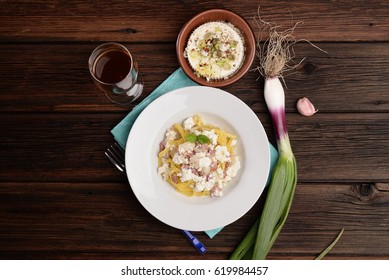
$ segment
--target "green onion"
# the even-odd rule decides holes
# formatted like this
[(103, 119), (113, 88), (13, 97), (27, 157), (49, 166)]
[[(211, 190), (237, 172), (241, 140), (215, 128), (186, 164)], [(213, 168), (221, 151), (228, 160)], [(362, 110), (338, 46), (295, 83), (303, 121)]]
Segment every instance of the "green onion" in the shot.
[(317, 257), (316, 256), (315, 260), (320, 260), (325, 257), (330, 250), (334, 247), (339, 240), (342, 235), (344, 231), (344, 228), (343, 228), (332, 243)]
[(290, 153), (281, 153), (274, 169), (271, 182), (259, 226), (253, 255), (253, 259), (265, 259), (267, 255), (279, 234), (287, 218), (292, 202), (297, 181), (297, 167), (295, 158), (290, 149)]
[(231, 259), (239, 259), (243, 258), (258, 259), (265, 259), (277, 238), (287, 218), (292, 202), (297, 182), (297, 167), (296, 160), (291, 147), (286, 126), (285, 109), (285, 95), (284, 90), (279, 78), (282, 77), (282, 72), (290, 59), (289, 47), (293, 44), (288, 41), (293, 38), (288, 32), (278, 33), (274, 26), (269, 26), (269, 38), (264, 45), (264, 49), (259, 51), (260, 66), (258, 68), (259, 72), (265, 77), (264, 95), (267, 106), (272, 118), (279, 153), (279, 157), (272, 174), (271, 181), (262, 214), (259, 221), (252, 228), (242, 242), (232, 254)]
[(260, 219), (257, 219), (257, 220), (254, 224), (241, 242), (230, 257), (231, 260), (252, 259), (253, 251), (258, 229)]
[(272, 174), (269, 189), (263, 211), (260, 220), (254, 225), (245, 238), (232, 254), (231, 259), (242, 259), (243, 257), (253, 259), (265, 259), (281, 230), (287, 218), (292, 202), (297, 182), (297, 166), (295, 157), (292, 151), (286, 126), (284, 103), (284, 93), (283, 88), (278, 78), (273, 78), (265, 80), (265, 99), (271, 114), (275, 131), (279, 153), (279, 157)]
[[(288, 63), (293, 62), (294, 51), (293, 46), (297, 41), (293, 35), (293, 32), (299, 22), (292, 27), (281, 32), (276, 31), (279, 25), (265, 21), (258, 15), (256, 22), (261, 31), (259, 34), (267, 34), (263, 31), (268, 31), (269, 37), (260, 48), (261, 37), (257, 40), (258, 50), (257, 52), (260, 63), (257, 69), (261, 75), (265, 78), (264, 93), (266, 103), (272, 118), (279, 153), (279, 157), (271, 177), (271, 181), (262, 214), (230, 257), (232, 259), (265, 259), (277, 238), (285, 223), (292, 203), (297, 182), (297, 167), (296, 160), (291, 147), (286, 126), (285, 109), (285, 97), (284, 90), (280, 81), (284, 72), (295, 68)], [(336, 243), (343, 231), (342, 230), (337, 239), (318, 257), (323, 257)], [(306, 41), (316, 48), (324, 52), (326, 52), (311, 43)], [(311, 108), (312, 112), (316, 112), (315, 108)]]

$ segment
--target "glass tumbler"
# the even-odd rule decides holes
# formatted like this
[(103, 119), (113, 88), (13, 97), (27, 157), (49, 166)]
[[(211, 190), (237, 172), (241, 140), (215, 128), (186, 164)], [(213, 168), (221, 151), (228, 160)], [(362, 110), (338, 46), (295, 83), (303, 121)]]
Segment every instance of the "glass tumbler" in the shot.
[(97, 87), (103, 91), (108, 99), (114, 103), (121, 105), (126, 105), (136, 100), (141, 94), (143, 90), (143, 79), (139, 73), (138, 66), (135, 60), (128, 49), (124, 46), (118, 43), (110, 42), (98, 46), (90, 55), (88, 63), (90, 72)]

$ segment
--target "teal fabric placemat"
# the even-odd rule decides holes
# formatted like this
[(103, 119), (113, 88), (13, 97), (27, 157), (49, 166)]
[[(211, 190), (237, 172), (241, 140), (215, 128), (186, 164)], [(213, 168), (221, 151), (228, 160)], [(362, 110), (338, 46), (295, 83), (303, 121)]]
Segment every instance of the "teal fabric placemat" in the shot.
[[(136, 106), (133, 109), (126, 117), (111, 130), (115, 140), (119, 145), (125, 149), (126, 144), (129, 133), (135, 121), (142, 111), (153, 101), (162, 95), (173, 90), (180, 88), (191, 86), (198, 86), (198, 84), (189, 79), (180, 67), (174, 72), (164, 81), (151, 93), (140, 103)], [(269, 175), (270, 175), (275, 164), (278, 158), (278, 152), (270, 142), (269, 144), (270, 154), (271, 158), (271, 162)], [(218, 229), (206, 231), (206, 234), (211, 238), (212, 238), (223, 229), (218, 227)], [(266, 186), (269, 182), (269, 176)]]

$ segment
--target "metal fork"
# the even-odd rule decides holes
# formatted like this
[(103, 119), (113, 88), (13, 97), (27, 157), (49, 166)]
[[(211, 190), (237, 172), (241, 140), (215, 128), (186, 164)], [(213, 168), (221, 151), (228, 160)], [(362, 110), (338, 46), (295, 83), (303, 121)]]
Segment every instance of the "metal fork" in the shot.
[[(123, 148), (117, 143), (115, 141), (115, 143), (106, 149), (105, 154), (111, 162), (121, 173), (125, 173), (125, 152)], [(181, 231), (186, 237), (189, 241), (201, 254), (205, 253), (207, 249), (206, 248), (192, 233), (186, 230), (181, 230)]]
[(114, 144), (107, 148), (107, 149), (105, 152), (105, 154), (111, 162), (117, 169), (123, 173), (125, 172), (125, 159), (124, 154), (125, 154), (124, 150), (119, 144), (115, 142)]

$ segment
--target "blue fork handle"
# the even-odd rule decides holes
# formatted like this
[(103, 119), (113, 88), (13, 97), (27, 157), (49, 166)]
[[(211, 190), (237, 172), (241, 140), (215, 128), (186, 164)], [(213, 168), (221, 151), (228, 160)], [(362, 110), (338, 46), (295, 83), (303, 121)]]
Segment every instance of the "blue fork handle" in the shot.
[(207, 250), (205, 246), (190, 232), (186, 230), (182, 230), (182, 232), (196, 249), (202, 254), (206, 252)]

